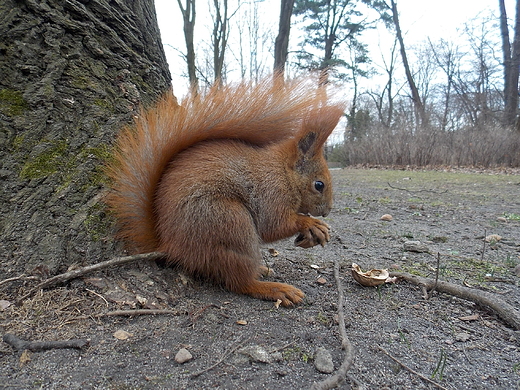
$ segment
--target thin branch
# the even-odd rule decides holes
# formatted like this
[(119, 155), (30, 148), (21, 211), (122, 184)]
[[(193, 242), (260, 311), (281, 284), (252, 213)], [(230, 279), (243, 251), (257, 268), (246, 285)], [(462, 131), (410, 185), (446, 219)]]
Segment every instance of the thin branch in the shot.
[[(443, 281), (438, 281), (435, 289), (439, 292), (444, 293), (466, 300), (471, 301), (477, 304), (490, 309), (495, 313), (507, 324), (516, 330), (520, 330), (520, 311), (500, 298), (491, 293), (484, 291), (457, 285)], [(430, 289), (435, 285), (435, 281), (433, 280), (406, 273), (395, 272), (391, 272), (389, 276), (400, 278), (416, 285)]]
[(448, 389), (425, 376), (414, 370), (406, 365), (398, 359), (393, 356), (387, 351), (383, 348), (379, 346), (377, 346), (377, 348), (387, 355), (390, 358), (396, 362), (400, 365), (406, 370), (417, 376), (423, 380), (435, 386), (440, 389), (446, 390)]
[(23, 301), (41, 289), (68, 281), (90, 273), (114, 266), (116, 266), (135, 261), (148, 261), (160, 259), (165, 257), (165, 253), (155, 252), (134, 255), (115, 258), (107, 261), (76, 269), (47, 279), (33, 288), (27, 293), (16, 301), (16, 305), (20, 305)]
[(35, 276), (28, 276), (24, 274), (21, 275), (16, 277), (13, 277), (0, 281), (0, 286), (9, 282), (20, 280), (35, 280), (39, 278)]

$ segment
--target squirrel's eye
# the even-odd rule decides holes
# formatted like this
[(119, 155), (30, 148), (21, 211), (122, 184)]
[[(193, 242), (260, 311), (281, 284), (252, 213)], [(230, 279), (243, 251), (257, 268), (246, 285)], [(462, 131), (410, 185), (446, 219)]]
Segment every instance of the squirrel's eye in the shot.
[(314, 184), (315, 189), (321, 193), (322, 192), (323, 192), (325, 185), (322, 181), (315, 181)]

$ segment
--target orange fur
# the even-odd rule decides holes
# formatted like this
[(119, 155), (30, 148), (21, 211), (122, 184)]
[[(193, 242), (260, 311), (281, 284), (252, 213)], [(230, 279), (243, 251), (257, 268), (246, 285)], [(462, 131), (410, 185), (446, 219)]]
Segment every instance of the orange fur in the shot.
[[(315, 92), (303, 83), (273, 87), (272, 81), (267, 80), (256, 86), (245, 84), (216, 88), (204, 96), (189, 97), (179, 106), (172, 95), (165, 96), (155, 108), (142, 113), (137, 119), (135, 128), (124, 129), (118, 140), (115, 161), (108, 169), (114, 184), (107, 202), (115, 213), (119, 223), (120, 235), (140, 252), (159, 250), (168, 254), (169, 261), (179, 265), (187, 272), (221, 284), (230, 290), (264, 299), (281, 300), (285, 306), (300, 302), (304, 294), (295, 287), (280, 283), (258, 281), (261, 260), (260, 245), (300, 233), (298, 245), (308, 247), (325, 243), (329, 239), (328, 225), (307, 215), (324, 216), (330, 211), (332, 199), (330, 177), (322, 152), (323, 144), (343, 113), (343, 105), (319, 105)], [(319, 192), (316, 188), (316, 180), (325, 185)]]

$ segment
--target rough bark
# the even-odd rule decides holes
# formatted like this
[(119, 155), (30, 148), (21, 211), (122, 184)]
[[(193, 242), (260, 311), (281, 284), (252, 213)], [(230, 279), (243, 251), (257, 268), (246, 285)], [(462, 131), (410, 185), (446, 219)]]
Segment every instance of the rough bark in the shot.
[(53, 274), (75, 263), (93, 263), (112, 256), (111, 221), (105, 214), (102, 202), (103, 182), (102, 162), (110, 156), (110, 143), (121, 126), (130, 122), (140, 105), (150, 104), (170, 86), (170, 76), (158, 29), (153, 0), (138, 0), (130, 2), (111, 2), (104, 0), (79, 1), (39, 0), (5, 0), (0, 3), (0, 132), (0, 147), (2, 191), (0, 195), (0, 273), (6, 277), (38, 268), (39, 272)]

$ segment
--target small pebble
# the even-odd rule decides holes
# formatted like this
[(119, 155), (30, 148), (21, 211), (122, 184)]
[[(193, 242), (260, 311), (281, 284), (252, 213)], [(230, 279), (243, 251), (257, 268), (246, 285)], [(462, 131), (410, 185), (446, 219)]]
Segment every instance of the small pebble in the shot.
[(314, 364), (316, 369), (320, 372), (328, 374), (332, 373), (334, 370), (334, 365), (332, 359), (331, 353), (326, 349), (321, 347), (316, 350), (314, 360)]
[(518, 264), (514, 269), (514, 274), (515, 272), (516, 276), (520, 277), (520, 264)]
[(185, 348), (181, 348), (177, 353), (175, 357), (175, 361), (180, 364), (182, 364), (186, 362), (191, 360), (193, 357), (191, 353), (186, 349)]

